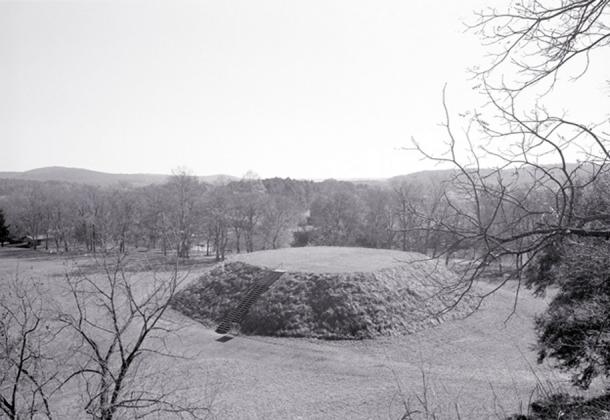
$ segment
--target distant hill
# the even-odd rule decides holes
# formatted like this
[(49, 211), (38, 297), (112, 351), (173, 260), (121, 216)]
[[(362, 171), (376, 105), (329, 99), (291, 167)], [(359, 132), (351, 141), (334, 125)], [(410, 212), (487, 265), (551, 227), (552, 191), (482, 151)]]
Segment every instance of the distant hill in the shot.
[[(74, 168), (54, 166), (34, 169), (22, 172), (0, 172), (0, 178), (9, 179), (16, 179), (40, 181), (56, 181), (106, 186), (113, 185), (119, 183), (126, 183), (135, 186), (140, 186), (163, 183), (168, 179), (169, 175), (159, 174), (117, 174), (102, 172), (79, 168)], [(203, 182), (214, 184), (224, 184), (239, 178), (220, 174), (218, 175), (200, 176), (199, 179)]]
[[(395, 185), (403, 182), (422, 183), (430, 183), (434, 184), (449, 181), (461, 172), (455, 169), (440, 169), (438, 170), (426, 170), (393, 177), (386, 180), (389, 185)], [(528, 185), (532, 183), (534, 179), (542, 176), (540, 169), (535, 175), (533, 172), (533, 167), (514, 167), (502, 169), (500, 172), (501, 177), (505, 183), (509, 182), (521, 185)], [(566, 169), (570, 172), (574, 171), (576, 175), (589, 175), (598, 167), (594, 164), (584, 164), (566, 163)], [(545, 168), (552, 176), (559, 180), (565, 179), (564, 175), (560, 169), (560, 165), (546, 165)], [(497, 171), (489, 168), (480, 168), (481, 177), (488, 177), (488, 182), (494, 182), (497, 178)]]
[[(56, 181), (103, 186), (107, 186), (124, 183), (134, 186), (141, 186), (164, 183), (170, 175), (162, 174), (118, 174), (102, 172), (79, 168), (53, 166), (34, 169), (22, 172), (0, 172), (0, 179), (14, 179), (40, 181)], [(427, 170), (386, 178), (368, 179), (364, 178), (346, 179), (342, 181), (373, 187), (387, 187), (405, 182), (412, 183), (430, 183), (435, 184), (450, 180), (457, 173), (455, 169), (440, 169), (436, 170)], [(528, 183), (533, 179), (529, 170), (512, 168), (502, 170), (502, 175), (505, 180), (515, 181), (519, 183)], [(200, 181), (214, 185), (223, 185), (241, 179), (232, 175), (216, 174), (218, 175), (198, 176)], [(483, 176), (492, 174), (493, 169), (480, 169)], [(555, 169), (551, 171), (561, 179), (562, 175)], [(573, 170), (577, 164), (568, 164), (568, 169)], [(314, 183), (328, 182), (333, 180), (318, 180)], [(311, 182), (311, 180), (293, 180), (293, 183), (298, 181)], [(587, 167), (578, 170), (584, 171)], [(278, 178), (270, 178), (271, 181)]]
[(454, 169), (441, 169), (437, 170), (425, 170), (402, 175), (395, 176), (386, 180), (390, 184), (398, 184), (402, 182), (412, 182), (417, 183), (426, 182), (430, 182), (434, 183), (446, 181), (450, 179), (457, 173)]

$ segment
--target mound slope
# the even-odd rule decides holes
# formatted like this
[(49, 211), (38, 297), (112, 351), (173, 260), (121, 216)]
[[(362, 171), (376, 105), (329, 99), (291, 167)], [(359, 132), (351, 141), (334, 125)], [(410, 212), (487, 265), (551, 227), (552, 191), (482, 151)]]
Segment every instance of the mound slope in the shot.
[(177, 295), (173, 303), (174, 308), (205, 324), (215, 326), (242, 300), (250, 286), (266, 276), (270, 269), (280, 269), (286, 272), (266, 290), (252, 306), (240, 325), (241, 332), (247, 334), (338, 339), (371, 338), (377, 336), (407, 334), (438, 324), (444, 320), (463, 316), (474, 308), (474, 300), (468, 296), (453, 310), (441, 316), (437, 315), (458, 296), (450, 287), (457, 279), (454, 274), (420, 254), (394, 251), (353, 248), (309, 247), (259, 252), (235, 257), (211, 270)]

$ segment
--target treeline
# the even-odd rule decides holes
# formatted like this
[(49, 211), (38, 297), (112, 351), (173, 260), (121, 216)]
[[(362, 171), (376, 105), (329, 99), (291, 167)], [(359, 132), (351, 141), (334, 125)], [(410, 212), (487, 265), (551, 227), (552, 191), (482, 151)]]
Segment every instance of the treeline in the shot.
[(448, 209), (442, 206), (443, 183), (419, 179), (415, 181), (404, 180), (381, 186), (372, 186), (332, 180), (318, 182), (275, 178), (267, 179), (247, 178), (220, 186), (199, 182), (197, 178), (186, 173), (175, 173), (165, 184), (136, 187), (118, 184), (112, 187), (106, 187), (50, 181), (44, 182), (4, 179), (0, 180), (0, 203), (14, 239), (29, 237), (33, 245), (58, 252), (81, 250), (92, 252), (112, 249), (124, 252), (130, 248), (158, 249), (164, 253), (175, 252), (181, 257), (188, 257), (194, 248), (222, 260), (229, 251), (236, 253), (293, 246), (320, 245), (373, 247), (435, 253), (443, 246), (443, 235), (434, 235), (429, 222)]
[[(247, 178), (220, 186), (207, 184), (186, 173), (175, 173), (166, 183), (141, 187), (119, 184), (107, 187), (50, 181), (44, 182), (0, 179), (0, 207), (4, 212), (12, 237), (17, 240), (29, 237), (33, 246), (40, 246), (56, 252), (115, 250), (124, 252), (131, 248), (157, 249), (166, 254), (173, 252), (186, 259), (194, 248), (222, 261), (226, 254), (306, 245), (354, 246), (414, 251), (433, 256), (451, 256), (474, 257), (481, 244), (476, 232), (484, 228), (488, 233), (503, 236), (540, 223), (541, 217), (549, 219), (549, 209), (555, 205), (553, 195), (540, 185), (533, 190), (528, 177), (501, 172), (503, 182), (511, 182), (509, 200), (506, 187), (492, 180), (474, 193), (465, 187), (463, 176), (456, 175), (403, 177), (384, 184), (369, 185), (333, 180), (319, 182), (274, 178), (269, 179)], [(474, 232), (472, 223), (475, 217), (481, 224)]]

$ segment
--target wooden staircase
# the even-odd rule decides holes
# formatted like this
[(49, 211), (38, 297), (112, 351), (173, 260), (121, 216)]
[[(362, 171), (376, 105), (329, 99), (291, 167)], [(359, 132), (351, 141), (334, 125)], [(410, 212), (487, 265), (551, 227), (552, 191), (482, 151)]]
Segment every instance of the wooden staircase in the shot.
[(265, 277), (256, 280), (248, 289), (243, 298), (237, 306), (231, 309), (217, 327), (215, 331), (220, 334), (227, 334), (234, 323), (241, 323), (251, 306), (254, 304), (261, 294), (268, 290), (270, 286), (285, 273), (282, 271), (270, 271)]

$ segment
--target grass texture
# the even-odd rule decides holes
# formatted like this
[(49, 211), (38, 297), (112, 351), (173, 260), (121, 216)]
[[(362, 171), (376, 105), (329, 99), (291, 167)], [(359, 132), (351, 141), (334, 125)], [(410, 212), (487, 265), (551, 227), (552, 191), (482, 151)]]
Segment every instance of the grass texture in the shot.
[(439, 324), (446, 319), (462, 317), (472, 311), (476, 301), (467, 295), (453, 310), (446, 313), (442, 311), (455, 302), (459, 292), (452, 287), (457, 281), (456, 275), (420, 254), (392, 251), (352, 248), (311, 247), (259, 252), (236, 257), (206, 273), (180, 293), (172, 304), (175, 309), (207, 325), (219, 323), (228, 312), (239, 303), (250, 286), (270, 269), (280, 268), (286, 271), (252, 306), (239, 327), (242, 333), (254, 335), (332, 339), (358, 339), (408, 334)]

